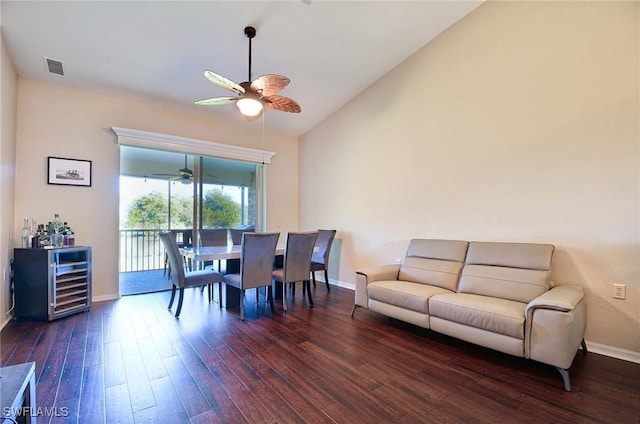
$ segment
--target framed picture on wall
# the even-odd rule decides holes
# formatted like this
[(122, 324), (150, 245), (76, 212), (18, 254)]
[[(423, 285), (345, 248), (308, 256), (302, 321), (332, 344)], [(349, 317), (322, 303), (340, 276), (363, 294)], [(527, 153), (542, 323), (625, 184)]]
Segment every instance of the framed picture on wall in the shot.
[(82, 186), (90, 187), (92, 184), (92, 161), (86, 160), (73, 159), (54, 157), (48, 157), (48, 184)]

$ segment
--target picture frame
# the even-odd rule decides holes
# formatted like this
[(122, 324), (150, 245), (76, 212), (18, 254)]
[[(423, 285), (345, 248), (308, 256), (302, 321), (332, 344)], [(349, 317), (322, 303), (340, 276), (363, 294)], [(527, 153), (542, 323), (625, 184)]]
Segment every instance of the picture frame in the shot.
[(92, 183), (92, 161), (88, 160), (75, 159), (55, 157), (48, 157), (48, 184), (57, 185), (65, 185), (91, 187)]

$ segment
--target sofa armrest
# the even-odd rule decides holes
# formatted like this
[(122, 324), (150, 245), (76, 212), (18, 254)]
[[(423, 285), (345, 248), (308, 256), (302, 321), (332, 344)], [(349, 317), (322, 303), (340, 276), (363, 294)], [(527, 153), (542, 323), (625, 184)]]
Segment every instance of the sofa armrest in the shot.
[(562, 285), (554, 287), (531, 301), (526, 308), (525, 357), (561, 368), (568, 369), (584, 337), (586, 325), (586, 305), (582, 286)]
[(389, 265), (385, 265), (372, 267), (356, 271), (355, 305), (364, 307), (368, 307), (367, 285), (372, 282), (386, 280), (397, 280), (401, 265), (397, 264), (391, 264)]

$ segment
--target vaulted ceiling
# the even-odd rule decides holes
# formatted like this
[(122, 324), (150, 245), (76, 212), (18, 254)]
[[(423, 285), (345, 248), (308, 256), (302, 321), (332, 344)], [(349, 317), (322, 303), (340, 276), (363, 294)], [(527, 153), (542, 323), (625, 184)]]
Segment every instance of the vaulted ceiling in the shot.
[[(18, 73), (21, 77), (147, 102), (153, 102), (248, 125), (261, 125), (255, 122), (245, 124), (233, 105), (203, 107), (194, 105), (194, 100), (230, 94), (203, 77), (204, 69), (210, 69), (236, 82), (246, 81), (248, 76), (248, 41), (243, 32), (245, 26), (252, 25), (258, 30), (253, 42), (252, 78), (268, 73), (286, 75), (292, 82), (280, 94), (293, 98), (302, 106), (302, 114), (293, 114), (268, 110), (264, 122), (271, 130), (298, 137), (335, 112), (351, 99), (479, 5), (481, 1), (356, 1), (352, 2), (307, 0), (303, 1), (203, 1), (189, 2), (179, 1), (105, 2), (83, 1), (2, 1), (0, 17), (3, 37)], [(44, 57), (62, 61), (64, 77), (49, 74)]]

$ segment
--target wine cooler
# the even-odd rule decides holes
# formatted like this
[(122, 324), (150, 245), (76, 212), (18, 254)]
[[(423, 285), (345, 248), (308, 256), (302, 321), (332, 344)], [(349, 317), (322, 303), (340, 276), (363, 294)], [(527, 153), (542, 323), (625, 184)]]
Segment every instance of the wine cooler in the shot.
[(14, 249), (13, 276), (15, 303), (14, 317), (50, 321), (76, 313), (89, 310), (91, 306), (91, 247), (73, 247), (71, 248), (41, 249), (27, 248)]

